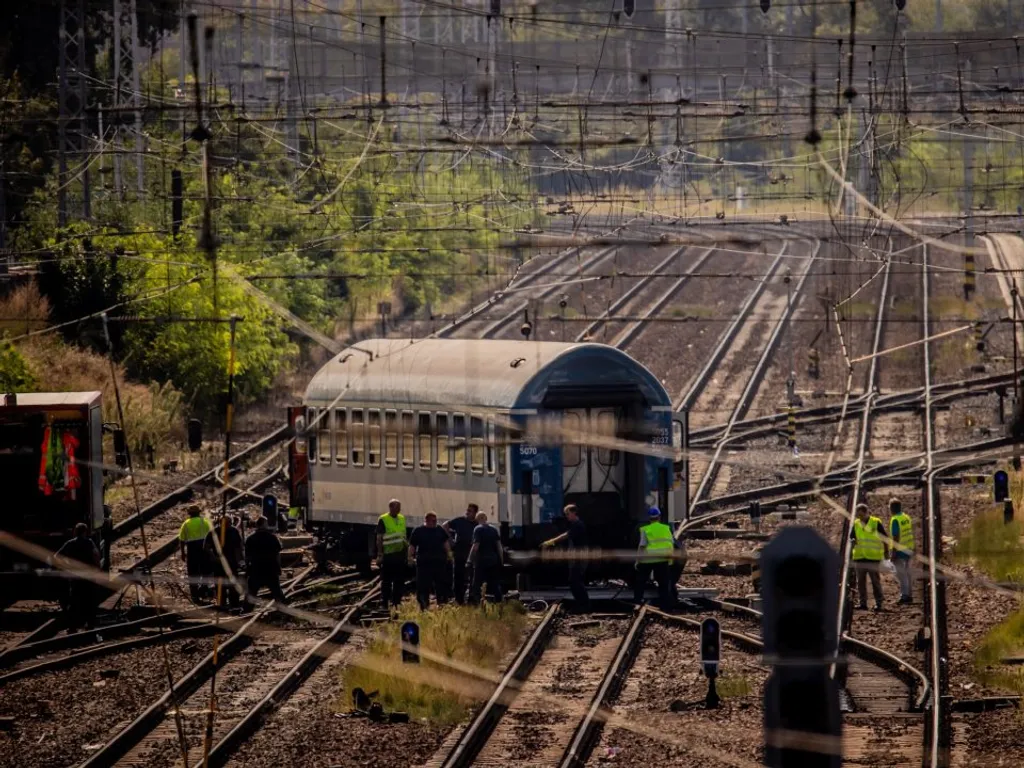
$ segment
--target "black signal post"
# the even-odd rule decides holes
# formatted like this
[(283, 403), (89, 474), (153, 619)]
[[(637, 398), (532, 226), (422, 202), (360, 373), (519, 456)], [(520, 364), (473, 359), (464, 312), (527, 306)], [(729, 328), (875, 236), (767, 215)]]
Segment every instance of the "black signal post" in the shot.
[(1009, 497), (1009, 491), (1008, 484), (1009, 480), (1007, 471), (999, 470), (993, 474), (993, 489), (994, 501), (997, 503), (1006, 501)]
[(717, 619), (708, 617), (702, 621), (700, 633), (701, 642), (700, 647), (702, 671), (708, 680), (708, 689), (704, 705), (709, 709), (718, 707), (720, 699), (716, 689), (715, 681), (718, 675), (718, 668), (720, 660), (720, 625)]
[(825, 540), (809, 527), (790, 527), (783, 530), (761, 553), (764, 654), (774, 669), (766, 685), (764, 701), (766, 747), (765, 765), (777, 768), (841, 768), (841, 720), (837, 685), (828, 672), (836, 659), (838, 636), (838, 556)]

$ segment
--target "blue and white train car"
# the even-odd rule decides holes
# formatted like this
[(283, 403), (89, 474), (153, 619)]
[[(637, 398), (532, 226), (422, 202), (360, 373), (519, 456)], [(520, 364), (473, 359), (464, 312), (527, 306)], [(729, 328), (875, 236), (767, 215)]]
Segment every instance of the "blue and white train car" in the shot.
[(298, 436), (293, 464), (308, 465), (308, 488), (293, 488), (293, 495), (305, 501), (305, 524), (348, 560), (365, 560), (372, 548), (374, 525), (392, 497), (400, 499), (409, 526), (419, 525), (427, 511), (435, 511), (442, 521), (461, 514), (472, 501), (500, 528), (507, 546), (527, 550), (557, 532), (564, 504), (577, 503), (594, 547), (622, 548), (636, 545), (636, 532), (650, 505), (658, 505), (668, 523), (684, 515), (685, 489), (676, 481), (671, 457), (619, 451), (604, 440), (605, 448), (553, 438), (539, 445), (522, 439), (528, 421), (537, 417), (560, 426), (559, 434), (590, 433), (646, 445), (682, 445), (682, 418), (673, 413), (670, 397), (656, 378), (630, 356), (607, 345), (498, 340), (374, 339), (356, 343), (329, 361), (310, 381), (303, 400), (304, 411), (292, 415)]

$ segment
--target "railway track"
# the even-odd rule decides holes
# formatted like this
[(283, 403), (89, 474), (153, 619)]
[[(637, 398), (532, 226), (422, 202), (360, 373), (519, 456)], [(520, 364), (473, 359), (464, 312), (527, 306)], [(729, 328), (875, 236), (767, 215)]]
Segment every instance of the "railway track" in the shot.
[[(579, 256), (582, 249), (573, 248), (525, 277), (518, 283), (514, 281), (502, 291), (495, 293), (487, 300), (438, 330), (432, 335), (441, 338), (448, 338), (456, 335), (485, 339), (496, 337), (511, 325), (525, 319), (524, 313), (529, 307), (531, 301), (518, 299), (521, 292), (527, 294), (530, 300), (541, 301), (551, 297), (564, 289), (566, 284), (563, 277), (553, 277), (551, 283), (544, 281), (545, 277), (553, 275), (559, 268), (569, 264), (574, 256)], [(582, 259), (576, 268), (581, 278), (588, 272), (605, 264), (617, 251), (616, 245), (599, 249)]]
[[(186, 637), (202, 637), (229, 631), (232, 622), (248, 618), (249, 613), (216, 620), (212, 605), (160, 613), (134, 620), (105, 625), (95, 630), (60, 636), (19, 646), (5, 662), (15, 669), (0, 675), (0, 686), (26, 676), (67, 668), (102, 657), (137, 648), (147, 647)], [(311, 598), (313, 594), (331, 590), (328, 599), (344, 599), (352, 595), (350, 582), (360, 581), (361, 576), (355, 572), (309, 580), (314, 568), (309, 566), (282, 584), (284, 589), (292, 589), (291, 598), (297, 607), (323, 604), (325, 597)], [(305, 596), (305, 602), (294, 601)]]
[(583, 620), (561, 615), (558, 603), (551, 606), (518, 653), (498, 686), (469, 725), (427, 765), (455, 768), (459, 766), (505, 766), (518, 761), (534, 766), (564, 766), (584, 764), (605, 702), (613, 695), (639, 639), (647, 614), (646, 609), (619, 617)]
[[(314, 630), (299, 630), (292, 624), (271, 621), (278, 608), (274, 602), (260, 609), (216, 649), (175, 682), (130, 723), (105, 742), (91, 757), (82, 763), (82, 768), (179, 764), (185, 767), (206, 764), (193, 750), (203, 743), (209, 744), (209, 764), (223, 765), (236, 747), (257, 728), (268, 712), (286, 699), (332, 653), (352, 635), (354, 622), (377, 593), (377, 580), (367, 583), (356, 601), (327, 631), (318, 624)], [(219, 694), (213, 698), (202, 686), (217, 674)], [(181, 741), (186, 741), (189, 750), (183, 755)]]

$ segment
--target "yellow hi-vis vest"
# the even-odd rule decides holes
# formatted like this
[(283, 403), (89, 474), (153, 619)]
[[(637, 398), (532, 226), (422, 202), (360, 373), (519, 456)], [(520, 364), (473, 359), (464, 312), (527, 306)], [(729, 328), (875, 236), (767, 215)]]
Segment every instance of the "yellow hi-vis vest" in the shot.
[(182, 525), (179, 534), (179, 540), (188, 543), (197, 541), (202, 542), (212, 529), (209, 520), (201, 516), (187, 518)]
[(891, 517), (889, 523), (891, 536), (893, 531), (893, 523), (898, 523), (900, 535), (900, 542), (893, 542), (893, 546), (896, 551), (913, 553), (915, 547), (915, 539), (912, 527), (912, 520), (905, 512)]
[(884, 553), (883, 543), (879, 531), (882, 524), (880, 518), (871, 516), (865, 525), (858, 519), (854, 521), (855, 544), (853, 550), (852, 556), (854, 560), (867, 561), (882, 561)]
[[(641, 562), (647, 563), (664, 562), (669, 562), (670, 558), (663, 556), (671, 553), (673, 549), (673, 536), (671, 528), (666, 524), (659, 522), (655, 522), (642, 527), (641, 531), (646, 538), (647, 545), (643, 551), (645, 556), (641, 556)], [(655, 554), (662, 555), (659, 557), (650, 557)]]
[(386, 513), (380, 516), (379, 520), (383, 523), (385, 530), (383, 537), (383, 551), (385, 555), (390, 554), (400, 553), (404, 551), (407, 545), (406, 538), (406, 524), (404, 516), (400, 512), (396, 517)]

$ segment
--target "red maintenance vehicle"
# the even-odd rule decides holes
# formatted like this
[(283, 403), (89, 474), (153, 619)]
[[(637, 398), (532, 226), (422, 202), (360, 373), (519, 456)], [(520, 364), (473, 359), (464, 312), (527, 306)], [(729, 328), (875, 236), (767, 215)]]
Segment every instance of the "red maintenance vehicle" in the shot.
[[(81, 521), (87, 524), (106, 564), (109, 560), (108, 551), (110, 520), (103, 503), (102, 414), (100, 392), (66, 392), (62, 393), (8, 393), (0, 396), (0, 476), (4, 495), (0, 529), (18, 541), (53, 553), (72, 536), (75, 525)], [(0, 546), (0, 583), (7, 600), (48, 596), (60, 586), (56, 579), (40, 579), (39, 574), (45, 571), (45, 561), (20, 547)]]

